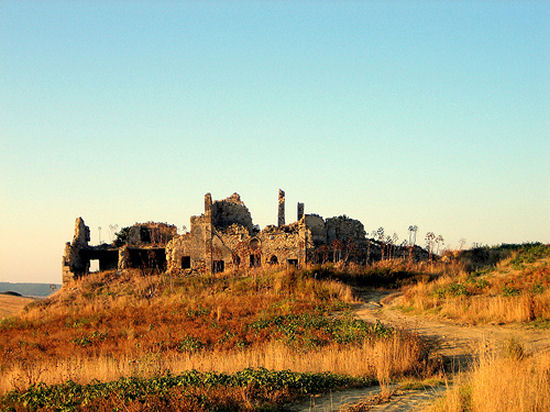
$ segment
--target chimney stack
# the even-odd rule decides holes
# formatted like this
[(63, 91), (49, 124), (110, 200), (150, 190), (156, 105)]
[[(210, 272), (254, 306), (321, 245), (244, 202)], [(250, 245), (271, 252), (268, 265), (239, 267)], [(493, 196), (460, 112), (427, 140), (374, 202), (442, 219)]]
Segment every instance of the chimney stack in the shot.
[(211, 213), (212, 202), (212, 198), (210, 193), (206, 193), (204, 197), (204, 207), (205, 215), (208, 215), (208, 217)]
[(279, 227), (285, 225), (285, 193), (283, 190), (279, 189), (278, 196), (278, 225)]
[(299, 222), (304, 215), (304, 203), (297, 202), (297, 219)]

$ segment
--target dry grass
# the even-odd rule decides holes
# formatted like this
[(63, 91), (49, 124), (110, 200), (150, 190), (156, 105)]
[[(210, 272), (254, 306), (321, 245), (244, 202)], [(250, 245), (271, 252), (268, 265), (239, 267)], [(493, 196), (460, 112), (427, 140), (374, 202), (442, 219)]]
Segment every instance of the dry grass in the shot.
[[(38, 382), (59, 383), (70, 379), (79, 383), (87, 383), (94, 379), (111, 381), (123, 376), (151, 377), (169, 371), (176, 373), (191, 369), (206, 371), (234, 372), (249, 367), (310, 372), (327, 371), (344, 374), (373, 376), (384, 382), (394, 376), (420, 369), (425, 355), (425, 348), (417, 337), (400, 333), (384, 337), (374, 334), (366, 340), (355, 341), (356, 326), (350, 322), (336, 339), (332, 330), (307, 326), (307, 322), (315, 322), (319, 319), (330, 319), (356, 301), (349, 286), (335, 280), (315, 280), (296, 272), (259, 270), (250, 276), (224, 274), (213, 277), (170, 278), (163, 274), (144, 277), (137, 272), (114, 273), (110, 272), (87, 276), (45, 300), (33, 304), (21, 315), (0, 322), (0, 393), (16, 388), (21, 389)], [(295, 319), (287, 331), (286, 324), (265, 322), (258, 327), (252, 327), (258, 323), (286, 316)], [(305, 315), (305, 323), (293, 317)]]
[(24, 297), (0, 294), (0, 319), (11, 316), (15, 315), (21, 311), (28, 304), (34, 301), (36, 299)]
[(316, 281), (281, 272), (263, 276), (235, 278), (227, 275), (214, 278), (192, 278), (171, 280), (162, 275), (143, 277), (131, 272), (120, 276), (110, 273), (89, 276), (48, 299), (37, 302), (24, 313), (0, 323), (0, 353), (2, 357), (0, 372), (6, 363), (19, 360), (62, 359), (68, 357), (96, 357), (100, 355), (139, 357), (141, 353), (177, 351), (182, 341), (193, 340), (205, 347), (216, 349), (229, 349), (242, 344), (260, 344), (270, 339), (269, 332), (254, 334), (246, 327), (258, 318), (333, 310), (343, 304), (355, 302), (350, 288), (336, 281)]
[(406, 289), (401, 302), (402, 307), (422, 312), (428, 311), (442, 317), (470, 324), (528, 322), (536, 320), (550, 320), (550, 260), (546, 258), (519, 265), (513, 263), (516, 255), (496, 265), (495, 269), (482, 272), (468, 273), (461, 270), (453, 274), (448, 274), (431, 281), (422, 281)]
[(508, 411), (523, 412), (546, 411), (550, 410), (550, 352), (533, 357), (514, 356), (513, 354), (497, 354), (493, 351), (482, 355), (471, 373), (463, 375), (457, 379), (453, 387), (447, 391), (446, 395), (428, 410), (432, 412), (460, 412), (464, 411), (481, 412), (495, 412)]
[(349, 284), (367, 287), (377, 287), (395, 288), (420, 282), (426, 282), (444, 276), (454, 275), (464, 268), (461, 263), (457, 261), (441, 262), (443, 261), (431, 262), (425, 261), (413, 262), (406, 259), (397, 258), (385, 260), (375, 262), (366, 266), (351, 263), (347, 265), (341, 262), (335, 264), (313, 265), (306, 270), (307, 273), (324, 278), (340, 279)]
[[(440, 298), (432, 292), (438, 286), (424, 283), (420, 283), (407, 291), (401, 303), (420, 311), (433, 311), (442, 317), (470, 324), (498, 323), (528, 322), (538, 319), (550, 319), (550, 288), (541, 293), (536, 295), (528, 293), (523, 293), (518, 296), (464, 296)], [(448, 279), (442, 279), (443, 283)]]
[(272, 370), (291, 370), (297, 372), (329, 372), (357, 376), (366, 376), (376, 378), (382, 383), (388, 382), (390, 378), (403, 375), (420, 368), (419, 362), (424, 358), (424, 349), (420, 342), (409, 335), (397, 334), (390, 338), (346, 347), (334, 345), (304, 352), (298, 352), (278, 342), (270, 342), (261, 347), (250, 349), (226, 351), (207, 351), (184, 354), (149, 353), (139, 358), (123, 357), (117, 358), (107, 355), (91, 358), (80, 357), (29, 363), (28, 362), (15, 365), (0, 377), (0, 394), (12, 389), (23, 389), (39, 382), (50, 384), (62, 383), (68, 380), (83, 384), (88, 383), (95, 379), (102, 381), (112, 381), (124, 376), (136, 376), (146, 378), (163, 374), (169, 371), (176, 374), (187, 370), (212, 371), (232, 373), (251, 367), (262, 367)]

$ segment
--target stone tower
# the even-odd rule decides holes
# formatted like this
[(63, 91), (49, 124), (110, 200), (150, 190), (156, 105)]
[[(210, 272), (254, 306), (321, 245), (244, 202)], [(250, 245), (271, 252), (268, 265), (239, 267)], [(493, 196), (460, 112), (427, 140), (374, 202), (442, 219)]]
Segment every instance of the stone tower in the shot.
[(278, 194), (278, 225), (279, 227), (285, 225), (285, 192), (281, 189), (279, 189)]
[(304, 203), (297, 202), (297, 220), (299, 221), (304, 215)]

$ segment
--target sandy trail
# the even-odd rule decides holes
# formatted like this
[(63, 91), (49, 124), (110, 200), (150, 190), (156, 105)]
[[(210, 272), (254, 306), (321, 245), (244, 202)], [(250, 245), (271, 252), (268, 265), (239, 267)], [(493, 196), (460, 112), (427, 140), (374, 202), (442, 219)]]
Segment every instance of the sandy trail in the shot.
[(365, 302), (357, 308), (356, 313), (359, 318), (371, 322), (379, 320), (383, 323), (418, 334), (422, 337), (437, 344), (434, 354), (439, 354), (445, 357), (458, 360), (471, 358), (482, 346), (493, 345), (500, 345), (513, 337), (530, 352), (537, 352), (550, 349), (550, 333), (546, 330), (540, 330), (521, 325), (462, 325), (455, 322), (407, 314), (392, 309), (392, 305), (399, 304), (401, 293), (392, 293), (387, 291), (373, 290), (364, 290), (362, 295)]
[[(449, 321), (406, 314), (393, 309), (392, 305), (398, 305), (401, 293), (384, 290), (363, 289), (358, 290), (364, 302), (356, 308), (356, 315), (361, 319), (372, 322), (378, 320), (385, 324), (414, 333), (434, 343), (433, 356), (442, 356), (452, 370), (463, 370), (467, 368), (476, 353), (485, 346), (496, 347), (503, 345), (507, 340), (514, 338), (525, 347), (528, 352), (533, 353), (550, 350), (550, 332), (546, 330), (539, 330), (520, 325), (462, 325)], [(333, 393), (310, 399), (289, 409), (293, 411), (338, 411), (378, 392), (378, 386)], [(387, 403), (374, 406), (368, 410), (377, 411), (420, 411), (427, 407), (433, 400), (444, 392), (444, 387), (435, 387), (422, 390), (404, 391), (399, 392)]]

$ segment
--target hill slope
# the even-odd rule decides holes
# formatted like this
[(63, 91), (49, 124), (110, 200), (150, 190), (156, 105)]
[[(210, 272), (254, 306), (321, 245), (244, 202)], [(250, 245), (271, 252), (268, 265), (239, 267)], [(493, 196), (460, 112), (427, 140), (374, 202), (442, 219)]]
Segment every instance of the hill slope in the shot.
[(498, 323), (523, 322), (534, 322), (538, 325), (548, 325), (550, 321), (550, 246), (537, 244), (526, 245), (510, 253), (509, 256), (499, 261), (494, 265), (486, 265), (483, 269), (469, 272), (460, 271), (442, 276), (434, 280), (419, 283), (405, 290), (401, 303), (403, 309), (430, 313), (442, 317), (474, 324), (491, 322)]
[(34, 301), (35, 299), (21, 296), (12, 296), (14, 295), (0, 293), (0, 319), (5, 317), (12, 316), (23, 310), (26, 305)]
[(357, 302), (350, 287), (330, 279), (316, 280), (305, 272), (272, 268), (255, 270), (249, 273), (229, 273), (214, 276), (175, 278), (162, 274), (143, 275), (140, 271), (108, 272), (87, 276), (48, 298), (31, 304), (21, 315), (0, 322), (0, 391), (25, 388), (35, 383), (59, 384), (69, 379), (83, 386), (96, 379), (105, 382), (133, 376), (145, 381), (169, 373), (181, 374), (192, 369), (223, 372), (233, 374), (250, 367), (299, 372), (330, 372), (361, 377), (366, 382), (419, 371), (428, 349), (417, 337), (387, 327), (377, 322), (365, 322), (354, 317), (350, 309)]

